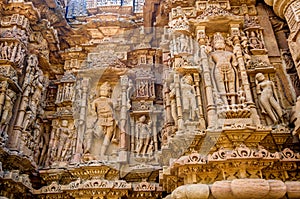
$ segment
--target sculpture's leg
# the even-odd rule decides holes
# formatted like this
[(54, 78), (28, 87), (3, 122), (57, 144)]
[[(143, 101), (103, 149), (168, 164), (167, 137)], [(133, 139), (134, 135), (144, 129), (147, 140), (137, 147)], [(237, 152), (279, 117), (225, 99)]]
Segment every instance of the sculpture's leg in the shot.
[(274, 123), (278, 122), (277, 121), (277, 119), (272, 110), (271, 103), (269, 100), (270, 99), (265, 98), (261, 98), (261, 103), (263, 106), (266, 112), (270, 118), (271, 118)]
[[(101, 149), (101, 156), (104, 156), (110, 143), (113, 133), (114, 129), (113, 126), (108, 126), (110, 127), (106, 127), (106, 133), (104, 137), (103, 142)], [(105, 133), (105, 130), (104, 131)]]
[(272, 97), (270, 98), (270, 102), (273, 108), (274, 108), (280, 119), (282, 119), (283, 113), (282, 109), (279, 104), (275, 99), (276, 98)]
[(143, 153), (143, 157), (145, 155), (149, 146), (150, 142), (150, 136), (147, 136), (147, 138), (145, 140), (142, 155)]
[(69, 140), (67, 140), (63, 143), (65, 143), (62, 151), (61, 157), (61, 161), (65, 161), (65, 159), (67, 152), (69, 149), (71, 145), (71, 141)]
[(142, 151), (144, 143), (144, 139), (143, 138), (139, 138), (139, 141), (137, 149), (137, 153), (140, 154), (142, 153)]

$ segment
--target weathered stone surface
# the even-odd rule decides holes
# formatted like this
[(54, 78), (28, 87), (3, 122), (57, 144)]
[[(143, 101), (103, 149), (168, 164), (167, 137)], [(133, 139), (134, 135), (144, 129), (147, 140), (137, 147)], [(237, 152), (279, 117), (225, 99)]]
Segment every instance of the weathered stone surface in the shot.
[(180, 0), (72, 0), (68, 1), (58, 0), (1, 0), (0, 8), (0, 195), (9, 198), (147, 198), (152, 199), (164, 197), (194, 199), (203, 198), (216, 199), (277, 198), (286, 197), (299, 199), (299, 139), (300, 130), (299, 99), (296, 105), (296, 99), (300, 92), (300, 69), (299, 26), (300, 0), (265, 0), (265, 2), (252, 0), (216, 0), (202, 1)]
[(280, 180), (268, 180), (268, 181), (270, 188), (268, 195), (267, 194), (266, 199), (273, 199), (271, 198), (278, 199), (284, 197), (285, 193), (286, 195), (287, 188), (285, 184), (285, 183)]
[(235, 198), (244, 199), (253, 198), (257, 199), (266, 197), (268, 194), (270, 190), (269, 184), (267, 180), (261, 179), (237, 179), (232, 181), (231, 186), (232, 191)]
[(206, 199), (208, 198), (210, 193), (209, 186), (204, 184), (187, 184), (189, 185), (184, 185), (177, 188), (172, 192), (171, 198), (174, 199)]
[(277, 180), (273, 180), (251, 179), (238, 179), (240, 180), (226, 181), (218, 181), (214, 183), (211, 187), (211, 192), (213, 196), (217, 199), (224, 199), (245, 198), (270, 198), (268, 199), (275, 198), (282, 198), (286, 193), (286, 186), (283, 181)]
[(288, 181), (286, 182), (285, 183), (286, 187), (286, 191), (289, 198), (293, 199), (300, 198), (300, 182), (296, 181)]
[(211, 192), (213, 196), (217, 199), (233, 199), (234, 197), (233, 193), (231, 189), (231, 182), (233, 181), (216, 181), (211, 187)]

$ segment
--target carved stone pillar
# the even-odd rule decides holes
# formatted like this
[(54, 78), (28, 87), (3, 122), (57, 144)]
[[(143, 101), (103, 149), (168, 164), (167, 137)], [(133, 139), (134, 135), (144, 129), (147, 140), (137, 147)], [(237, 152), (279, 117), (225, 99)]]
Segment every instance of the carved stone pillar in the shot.
[(128, 76), (124, 75), (125, 76), (121, 76), (121, 104), (120, 123), (120, 141), (119, 145), (120, 149), (119, 158), (120, 161), (127, 161), (127, 155), (126, 149), (127, 145), (126, 140), (126, 127), (128, 116), (127, 112), (128, 110), (128, 101), (127, 97), (129, 97), (127, 94), (127, 89), (129, 84), (129, 80)]
[(196, 96), (198, 103), (199, 114), (200, 130), (205, 129), (206, 126), (204, 116), (203, 110), (203, 106), (201, 97), (200, 86), (200, 78), (199, 73), (194, 73), (193, 75), (195, 80), (196, 90)]
[(273, 9), (275, 13), (276, 14), (280, 17), (284, 19), (286, 19), (287, 22), (291, 33), (288, 39), (288, 42), (292, 56), (296, 66), (299, 77), (300, 75), (300, 51), (299, 47), (300, 43), (300, 35), (298, 34), (300, 30), (300, 0), (265, 0), (265, 1), (268, 5), (273, 6)]
[(299, 33), (300, 29), (300, 11), (299, 13), (300, 7), (300, 1), (298, 0), (295, 1), (289, 5), (285, 11), (284, 15), (290, 29), (291, 33), (288, 39), (288, 41), (291, 53), (296, 66), (297, 71), (299, 76), (300, 76), (300, 47), (299, 49), (300, 43), (300, 37)]
[(5, 98), (5, 94), (8, 86), (8, 82), (7, 81), (3, 81), (2, 83), (1, 81), (0, 94), (0, 114), (2, 111), (4, 106)]
[(237, 36), (239, 35), (234, 35), (235, 32), (239, 33), (239, 24), (230, 24), (231, 28), (231, 32), (233, 39), (236, 57), (237, 57), (238, 65), (239, 69), (240, 69), (242, 84), (243, 85), (246, 97), (246, 101), (247, 101), (251, 108), (251, 115), (253, 122), (253, 124), (259, 125), (261, 123), (260, 122), (256, 108), (253, 101), (251, 92), (250, 85), (248, 80), (248, 76), (247, 74), (243, 56), (242, 55), (242, 51), (239, 37)]
[(151, 116), (153, 127), (152, 125), (153, 129), (153, 136), (154, 148), (154, 152), (157, 152), (158, 150), (158, 146), (157, 131), (157, 115), (155, 114), (153, 114), (152, 117)]
[(130, 127), (131, 131), (130, 129), (131, 135), (131, 150), (130, 150), (132, 154), (134, 154), (135, 148), (136, 147), (135, 144), (135, 140), (136, 136), (135, 131), (135, 124), (134, 119), (132, 116), (130, 119)]
[(177, 74), (174, 75), (174, 79), (176, 94), (176, 101), (177, 107), (178, 123), (178, 128), (179, 130), (183, 130), (183, 117), (181, 101), (180, 94), (180, 82), (179, 75)]
[[(14, 150), (22, 150), (21, 146), (25, 146), (25, 139), (30, 136), (25, 132), (27, 127), (31, 125), (36, 117), (37, 112), (41, 97), (43, 85), (38, 77), (43, 77), (42, 73), (38, 66), (38, 59), (36, 55), (33, 54), (28, 57), (27, 62), (26, 72), (23, 83), (22, 90), (23, 91), (20, 104), (19, 106), (13, 133), (10, 134), (11, 138), (9, 141), (9, 147)], [(32, 92), (33, 88), (38, 93), (34, 96)], [(38, 86), (42, 86), (39, 89)], [(23, 139), (21, 138), (23, 134)]]
[(128, 80), (129, 82), (128, 76), (121, 76), (121, 106), (120, 123), (121, 134), (120, 137), (120, 148), (121, 150), (125, 150), (126, 148), (126, 143), (125, 136), (126, 130), (127, 114), (127, 109), (128, 111), (127, 105), (127, 101), (130, 99), (127, 99), (127, 94)]
[(164, 85), (163, 91), (164, 91), (165, 111), (166, 109), (165, 120), (167, 124), (171, 124), (173, 121), (171, 113), (171, 107), (170, 96), (169, 92), (170, 94), (170, 89), (168, 87), (166, 82)]
[(84, 78), (82, 81), (82, 97), (80, 100), (80, 105), (79, 103), (80, 108), (80, 112), (78, 124), (78, 130), (76, 148), (76, 153), (74, 157), (74, 161), (77, 162), (81, 161), (80, 160), (80, 156), (83, 154), (83, 150), (82, 146), (83, 140), (86, 124), (86, 118), (87, 100), (87, 95), (89, 84), (89, 80), (88, 78)]
[(207, 53), (205, 51), (205, 47), (203, 44), (200, 49), (201, 62), (203, 69), (203, 73), (204, 85), (207, 101), (207, 118), (208, 128), (212, 128), (216, 127), (217, 121), (216, 109), (214, 103), (212, 88), (212, 83), (209, 68)]

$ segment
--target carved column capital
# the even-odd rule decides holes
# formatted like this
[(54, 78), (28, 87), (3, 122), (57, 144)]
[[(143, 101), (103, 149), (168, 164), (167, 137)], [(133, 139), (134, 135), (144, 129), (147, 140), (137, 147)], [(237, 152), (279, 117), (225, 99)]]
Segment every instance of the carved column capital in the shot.
[[(277, 15), (283, 19), (285, 18), (285, 13), (287, 9), (290, 5), (292, 3), (296, 1), (294, 0), (264, 0), (267, 5), (272, 6), (274, 11), (276, 14)], [(299, 3), (299, 0), (295, 0), (298, 1)]]

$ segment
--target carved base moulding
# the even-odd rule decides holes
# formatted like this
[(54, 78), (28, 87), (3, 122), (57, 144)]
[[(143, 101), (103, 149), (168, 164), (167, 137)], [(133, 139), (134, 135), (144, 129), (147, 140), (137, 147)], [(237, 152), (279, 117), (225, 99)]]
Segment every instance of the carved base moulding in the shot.
[(137, 0), (133, 1), (111, 0), (35, 0), (26, 2), (22, 0), (0, 1), (0, 197), (15, 198), (125, 199), (146, 198), (190, 199), (209, 198), (221, 199), (274, 198), (300, 198), (300, 147), (299, 143), (300, 125), (300, 99), (296, 100), (300, 85), (299, 78), (299, 1), (283, 0), (266, 1), (244, 0), (210, 0), (206, 1), (172, 0)]

